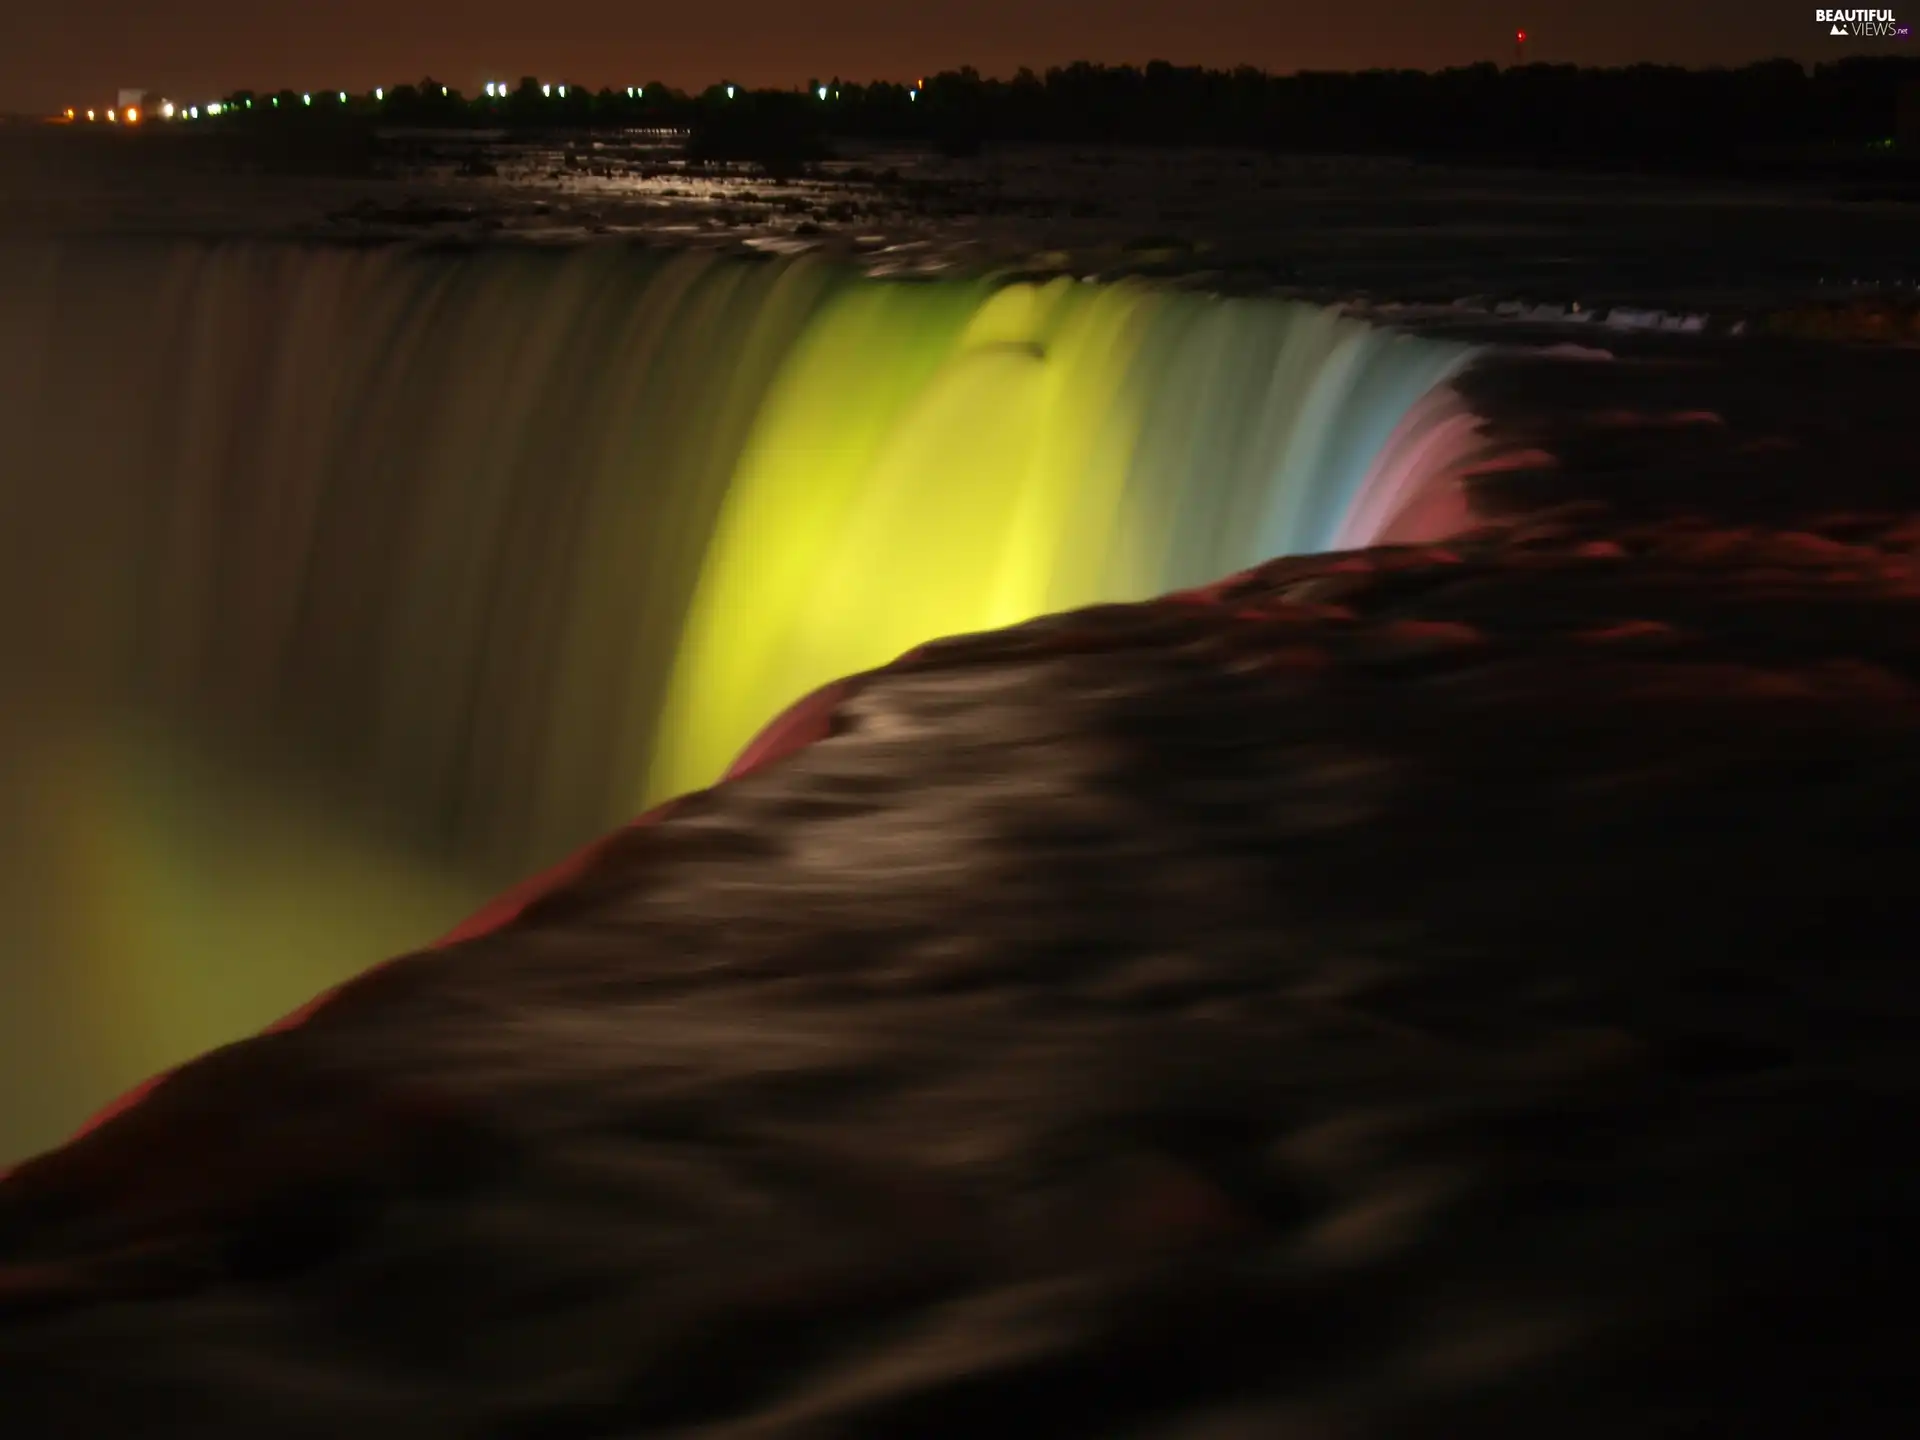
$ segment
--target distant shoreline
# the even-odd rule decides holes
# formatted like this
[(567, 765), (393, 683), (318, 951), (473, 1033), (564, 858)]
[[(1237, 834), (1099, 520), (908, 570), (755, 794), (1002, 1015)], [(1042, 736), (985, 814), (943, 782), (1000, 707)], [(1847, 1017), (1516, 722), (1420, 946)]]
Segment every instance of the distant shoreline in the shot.
[[(1920, 158), (1920, 53), (1848, 57), (1810, 69), (1791, 59), (1711, 71), (1646, 65), (1607, 69), (1489, 63), (1441, 71), (1268, 74), (1262, 71), (1076, 64), (999, 81), (964, 68), (905, 83), (815, 79), (793, 90), (756, 90), (721, 82), (694, 94), (656, 83), (600, 90), (534, 77), (488, 81), (479, 96), (433, 79), (365, 92), (237, 91), (195, 99), (151, 90), (129, 111), (142, 131), (186, 129), (267, 136), (302, 145), (315, 135), (342, 138), (370, 129), (547, 135), (652, 128), (685, 130), (702, 158), (800, 163), (829, 154), (835, 141), (881, 141), (962, 155), (1004, 145), (1053, 143), (1242, 148), (1289, 154), (1405, 155), (1454, 162), (1655, 169), (1687, 173), (1772, 172), (1847, 156), (1896, 169)], [(75, 107), (61, 118), (79, 129), (128, 129), (114, 110)]]

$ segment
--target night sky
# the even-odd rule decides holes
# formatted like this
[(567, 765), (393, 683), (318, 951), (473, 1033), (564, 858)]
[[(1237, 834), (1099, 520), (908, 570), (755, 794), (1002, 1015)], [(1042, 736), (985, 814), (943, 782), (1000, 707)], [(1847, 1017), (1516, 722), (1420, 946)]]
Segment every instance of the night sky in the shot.
[[(1077, 60), (1254, 65), (1281, 72), (1305, 68), (1436, 67), (1510, 57), (1515, 26), (1528, 28), (1533, 59), (1607, 65), (1643, 60), (1689, 64), (1737, 63), (1782, 54), (1809, 61), (1874, 47), (1830, 39), (1801, 0), (1336, 0), (812, 0), (680, 0), (670, 4), (628, 0), (19, 0), (0, 21), (0, 111), (36, 112), (107, 99), (119, 85), (209, 97), (238, 88), (369, 88), (432, 76), (475, 92), (487, 77), (531, 74), (598, 86), (661, 80), (690, 89), (725, 77), (750, 85), (793, 86), (812, 76), (904, 79), (968, 63), (992, 75)], [(1904, 52), (1913, 42), (1878, 42), (1879, 48)]]

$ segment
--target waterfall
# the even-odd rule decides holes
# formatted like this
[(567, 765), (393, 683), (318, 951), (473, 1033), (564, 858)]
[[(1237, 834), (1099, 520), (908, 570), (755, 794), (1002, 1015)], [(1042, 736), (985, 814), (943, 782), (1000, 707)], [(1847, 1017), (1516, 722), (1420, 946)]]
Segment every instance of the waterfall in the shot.
[[(0, 983), (25, 999), (0, 1026), (0, 1073), (0, 1094), (69, 1065), (89, 1104), (134, 1075), (239, 1032), (451, 918), (460, 906), (672, 793), (713, 781), (763, 722), (810, 688), (939, 636), (1197, 584), (1278, 554), (1351, 546), (1458, 523), (1437, 500), (1481, 440), (1449, 382), (1472, 352), (1293, 302), (1213, 298), (1126, 285), (866, 281), (825, 265), (597, 248), (463, 250), (99, 241), (0, 249), (0, 732), (0, 836), (23, 859), (0, 884)], [(50, 1061), (37, 1030), (84, 1011), (93, 1030)], [(0, 1162), (24, 1130), (0, 1112)]]

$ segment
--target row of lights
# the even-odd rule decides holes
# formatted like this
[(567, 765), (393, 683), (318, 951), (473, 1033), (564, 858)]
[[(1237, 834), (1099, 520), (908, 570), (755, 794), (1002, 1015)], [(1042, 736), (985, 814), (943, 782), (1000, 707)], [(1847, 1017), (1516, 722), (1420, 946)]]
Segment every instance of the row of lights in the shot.
[[(485, 86), (485, 94), (492, 98), (508, 98), (511, 88), (504, 82), (488, 81)], [(540, 88), (543, 96), (550, 98), (557, 92), (560, 98), (566, 98), (569, 88), (564, 84), (556, 86), (543, 83)], [(625, 92), (629, 99), (645, 98), (645, 86), (629, 86)], [(726, 99), (736, 99), (737, 87), (731, 83), (723, 86)], [(829, 87), (822, 85), (817, 88), (818, 98), (824, 102), (829, 98)], [(924, 81), (909, 90), (909, 98), (916, 102)], [(832, 92), (832, 98), (839, 98), (838, 90)], [(380, 92), (375, 91), (377, 99)]]
[[(924, 84), (923, 80), (914, 87), (910, 87), (908, 92), (910, 101), (917, 102), (919, 95)], [(817, 98), (824, 102), (830, 98), (829, 86), (819, 85), (816, 90)], [(838, 99), (840, 95), (839, 90), (832, 90), (831, 98)], [(732, 94), (732, 87), (728, 87), (729, 99)]]
[[(139, 106), (131, 106), (122, 111), (110, 109), (104, 111), (106, 122), (140, 124), (143, 118)], [(484, 91), (489, 98), (503, 99), (509, 97), (510, 89), (506, 82), (487, 81)], [(543, 97), (551, 98), (556, 90), (560, 98), (565, 99), (570, 88), (565, 84), (542, 83), (541, 90)], [(217, 117), (237, 107), (223, 102), (211, 102), (203, 108), (208, 117)], [(177, 114), (174, 102), (168, 101), (159, 106), (162, 118), (173, 119)], [(627, 98), (638, 99), (645, 96), (645, 86), (632, 86), (627, 89)], [(921, 81), (908, 91), (910, 100), (917, 102), (925, 81)], [(189, 106), (185, 118), (196, 120), (201, 117), (202, 107)], [(829, 99), (829, 87), (820, 84), (816, 93), (821, 102)], [(729, 84), (723, 87), (729, 101), (736, 97), (736, 85)], [(372, 93), (377, 102), (384, 102), (384, 87), (376, 87)], [(301, 96), (303, 106), (312, 107), (313, 93), (307, 92)], [(98, 112), (90, 109), (84, 112), (87, 123), (94, 123)], [(76, 110), (70, 107), (65, 112), (65, 119), (71, 122), (77, 119)], [(349, 102), (348, 92), (339, 91), (337, 100), (343, 105)], [(280, 103), (279, 96), (271, 97), (271, 105), (277, 108)], [(252, 109), (252, 99), (243, 101), (244, 108)], [(449, 95), (449, 87), (441, 86), (441, 96)], [(831, 91), (832, 98), (838, 98), (839, 91)]]
[[(245, 99), (238, 104), (216, 101), (200, 106), (188, 106), (182, 113), (172, 101), (164, 101), (158, 108), (159, 117), (170, 120), (177, 118), (196, 120), (203, 116), (216, 117), (239, 110), (253, 108), (253, 100)], [(108, 123), (140, 124), (144, 117), (140, 107), (130, 106), (121, 109), (108, 109), (103, 112), (91, 108), (83, 112), (86, 122), (96, 122), (103, 116)], [(63, 113), (67, 121), (77, 121), (81, 114), (69, 106)], [(301, 96), (302, 104), (309, 107), (313, 104), (313, 93), (307, 92)], [(340, 91), (336, 96), (342, 105), (349, 103), (348, 92)], [(384, 88), (378, 88), (373, 92), (375, 100), (384, 100)], [(277, 108), (281, 102), (278, 96), (270, 98), (270, 104)]]
[[(488, 81), (485, 86), (486, 95), (493, 98), (507, 98), (510, 93), (510, 86), (505, 82)], [(557, 86), (550, 83), (543, 83), (540, 88), (543, 96), (551, 98), (557, 89), (560, 98), (566, 98), (569, 88), (565, 83)], [(629, 97), (635, 97), (637, 93), (643, 93), (643, 87), (629, 87), (628, 93)]]
[[(140, 106), (128, 106), (123, 109), (110, 108), (104, 111), (104, 119), (107, 123), (135, 125), (141, 124), (146, 117)], [(173, 119), (177, 110), (171, 101), (160, 104), (159, 112), (163, 119)], [(88, 108), (83, 114), (87, 123), (96, 123), (102, 118), (102, 112)], [(74, 108), (68, 107), (64, 112), (64, 118), (70, 122), (78, 121), (79, 116)]]

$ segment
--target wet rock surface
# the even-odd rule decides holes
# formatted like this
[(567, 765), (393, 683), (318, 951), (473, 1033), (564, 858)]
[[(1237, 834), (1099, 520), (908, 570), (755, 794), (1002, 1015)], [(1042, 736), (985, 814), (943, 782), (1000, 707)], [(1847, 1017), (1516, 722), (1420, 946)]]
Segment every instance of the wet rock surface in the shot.
[(1920, 1163), (1905, 1140), (1920, 1093), (1911, 910), (1920, 792), (1920, 528), (1898, 511), (1859, 507), (1788, 525), (1698, 515), (1537, 513), (1437, 546), (1279, 562), (1206, 591), (942, 642), (838, 689), (794, 734), (810, 743), (613, 838), (501, 928), (373, 970), (290, 1028), (214, 1054), (0, 1187), (0, 1402), (9, 1435), (978, 1435), (1636, 1435), (1884, 1433), (1911, 1419)]

